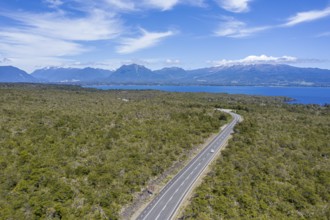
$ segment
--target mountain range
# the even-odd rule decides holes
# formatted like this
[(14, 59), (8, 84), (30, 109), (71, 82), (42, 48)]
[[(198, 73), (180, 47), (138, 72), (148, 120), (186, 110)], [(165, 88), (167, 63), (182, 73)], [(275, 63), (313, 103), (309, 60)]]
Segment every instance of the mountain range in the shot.
[(15, 67), (9, 66), (0, 66), (0, 82), (38, 82), (38, 80), (29, 74), (24, 71), (19, 69)]
[(124, 65), (114, 71), (101, 69), (89, 68), (80, 69), (76, 68), (58, 68), (54, 67), (39, 69), (29, 74), (15, 67), (9, 66), (0, 66), (0, 82), (32, 82), (55, 83), (93, 84), (167, 84), (180, 85), (184, 84), (189, 85), (252, 85), (275, 86), (330, 86), (330, 70), (315, 68), (303, 68), (286, 65), (262, 64), (240, 65), (211, 67), (192, 70), (186, 70), (177, 67), (165, 68), (153, 71), (143, 66), (135, 64)]
[(91, 68), (89, 67), (83, 69), (73, 68), (62, 68), (50, 67), (52, 68), (47, 67), (47, 68), (35, 70), (31, 75), (36, 78), (42, 80), (46, 82), (55, 82), (60, 83), (75, 82), (97, 82), (101, 81), (105, 78), (109, 77), (112, 73), (112, 71), (108, 70)]

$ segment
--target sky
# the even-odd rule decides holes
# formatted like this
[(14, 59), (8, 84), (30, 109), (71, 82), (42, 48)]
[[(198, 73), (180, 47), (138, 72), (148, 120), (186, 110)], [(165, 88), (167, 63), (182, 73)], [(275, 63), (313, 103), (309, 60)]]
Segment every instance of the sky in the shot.
[(330, 69), (330, 0), (0, 0), (0, 65), (4, 66), (13, 65), (28, 72), (50, 66), (81, 68), (88, 67), (107, 69), (115, 69), (124, 64), (136, 63), (152, 69), (175, 66), (188, 69), (225, 65), (267, 63), (274, 64), (286, 64), (303, 67), (314, 67)]

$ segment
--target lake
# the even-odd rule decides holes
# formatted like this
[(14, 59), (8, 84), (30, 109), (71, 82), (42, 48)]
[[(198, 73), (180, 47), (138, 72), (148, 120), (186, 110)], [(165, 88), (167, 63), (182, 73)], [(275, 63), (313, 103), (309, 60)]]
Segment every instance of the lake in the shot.
[(200, 92), (217, 93), (240, 94), (254, 95), (273, 96), (284, 96), (289, 97), (295, 99), (295, 101), (289, 103), (306, 104), (330, 104), (330, 87), (270, 87), (248, 86), (176, 86), (154, 85), (94, 85), (90, 86), (85, 86), (89, 88), (94, 88), (104, 90), (156, 90), (172, 92)]

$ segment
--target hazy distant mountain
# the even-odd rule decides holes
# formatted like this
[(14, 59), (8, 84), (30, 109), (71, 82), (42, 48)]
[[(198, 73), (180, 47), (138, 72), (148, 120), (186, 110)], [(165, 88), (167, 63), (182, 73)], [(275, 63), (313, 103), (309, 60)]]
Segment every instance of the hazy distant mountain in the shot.
[(200, 69), (189, 71), (190, 77), (184, 79), (188, 82), (195, 83), (222, 85), (301, 85), (308, 86), (317, 85), (321, 86), (330, 85), (330, 70), (314, 68), (302, 68), (285, 65), (257, 64), (253, 65), (244, 65), (224, 66)]
[(14, 82), (12, 83), (21, 82), (37, 82), (37, 79), (36, 79), (22, 70), (12, 66), (0, 66), (0, 82)]
[(172, 81), (174, 82), (179, 79), (184, 79), (189, 76), (188, 75), (187, 71), (181, 68), (175, 67), (168, 67), (158, 70), (156, 70), (153, 72), (163, 77), (164, 80), (168, 81)]
[(107, 82), (112, 83), (154, 83), (161, 82), (165, 80), (165, 77), (156, 73), (145, 67), (140, 65), (134, 64), (130, 64), (132, 65), (124, 65), (122, 66), (114, 72), (111, 76), (107, 78)]
[(35, 82), (34, 77), (41, 81), (49, 82), (76, 83), (85, 83), (120, 84), (120, 83), (131, 84), (169, 84), (212, 85), (243, 85), (286, 86), (330, 86), (330, 70), (314, 68), (302, 68), (285, 65), (259, 64), (247, 65), (220, 66), (193, 70), (186, 70), (177, 67), (165, 68), (153, 71), (143, 66), (135, 64), (121, 66), (115, 71), (90, 68), (81, 69), (73, 68), (46, 68), (37, 70), (30, 75), (14, 67), (1, 67), (0, 72), (0, 82)]
[(53, 67), (49, 68), (46, 68), (37, 70), (32, 73), (32, 75), (36, 78), (50, 82), (96, 82), (101, 81), (105, 78), (109, 77), (112, 73), (113, 72), (109, 70), (90, 68), (79, 69), (77, 68), (60, 68)]

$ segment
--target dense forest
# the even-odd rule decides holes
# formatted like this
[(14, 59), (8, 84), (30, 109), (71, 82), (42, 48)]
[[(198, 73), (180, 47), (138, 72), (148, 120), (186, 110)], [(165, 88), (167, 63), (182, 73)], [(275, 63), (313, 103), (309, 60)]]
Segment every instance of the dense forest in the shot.
[(186, 159), (186, 154), (195, 146), (201, 143), (230, 119), (229, 116), (216, 110), (216, 108), (233, 108), (245, 118), (235, 129), (235, 133), (228, 146), (214, 165), (202, 184), (193, 194), (190, 205), (181, 213), (180, 219), (329, 219), (330, 179), (330, 165), (329, 161), (330, 149), (330, 107), (313, 105), (290, 105), (284, 103), (285, 98), (219, 94), (193, 93), (171, 93), (151, 91), (101, 91), (71, 86), (47, 85), (0, 84), (0, 219), (118, 219), (121, 208), (134, 200), (136, 194), (146, 187), (149, 180), (162, 174), (176, 161)]
[(180, 215), (180, 220), (195, 219), (204, 220), (227, 219), (330, 219), (330, 106), (305, 105), (267, 105), (255, 103), (245, 103), (245, 109), (238, 111), (244, 117), (244, 121), (235, 128), (235, 133), (227, 148), (223, 151), (221, 156), (213, 166), (201, 185), (193, 194), (189, 205)]
[(228, 116), (208, 106), (207, 102), (195, 101), (194, 96), (147, 91), (138, 92), (112, 91), (100, 91), (71, 86), (27, 85), (1, 84), (0, 89), (0, 210), (0, 219), (117, 219), (122, 206), (131, 202), (135, 194), (145, 187), (148, 180), (157, 176), (167, 169), (177, 160), (184, 160), (188, 151), (194, 146), (203, 142), (206, 137), (219, 131), (220, 126), (229, 120)]

